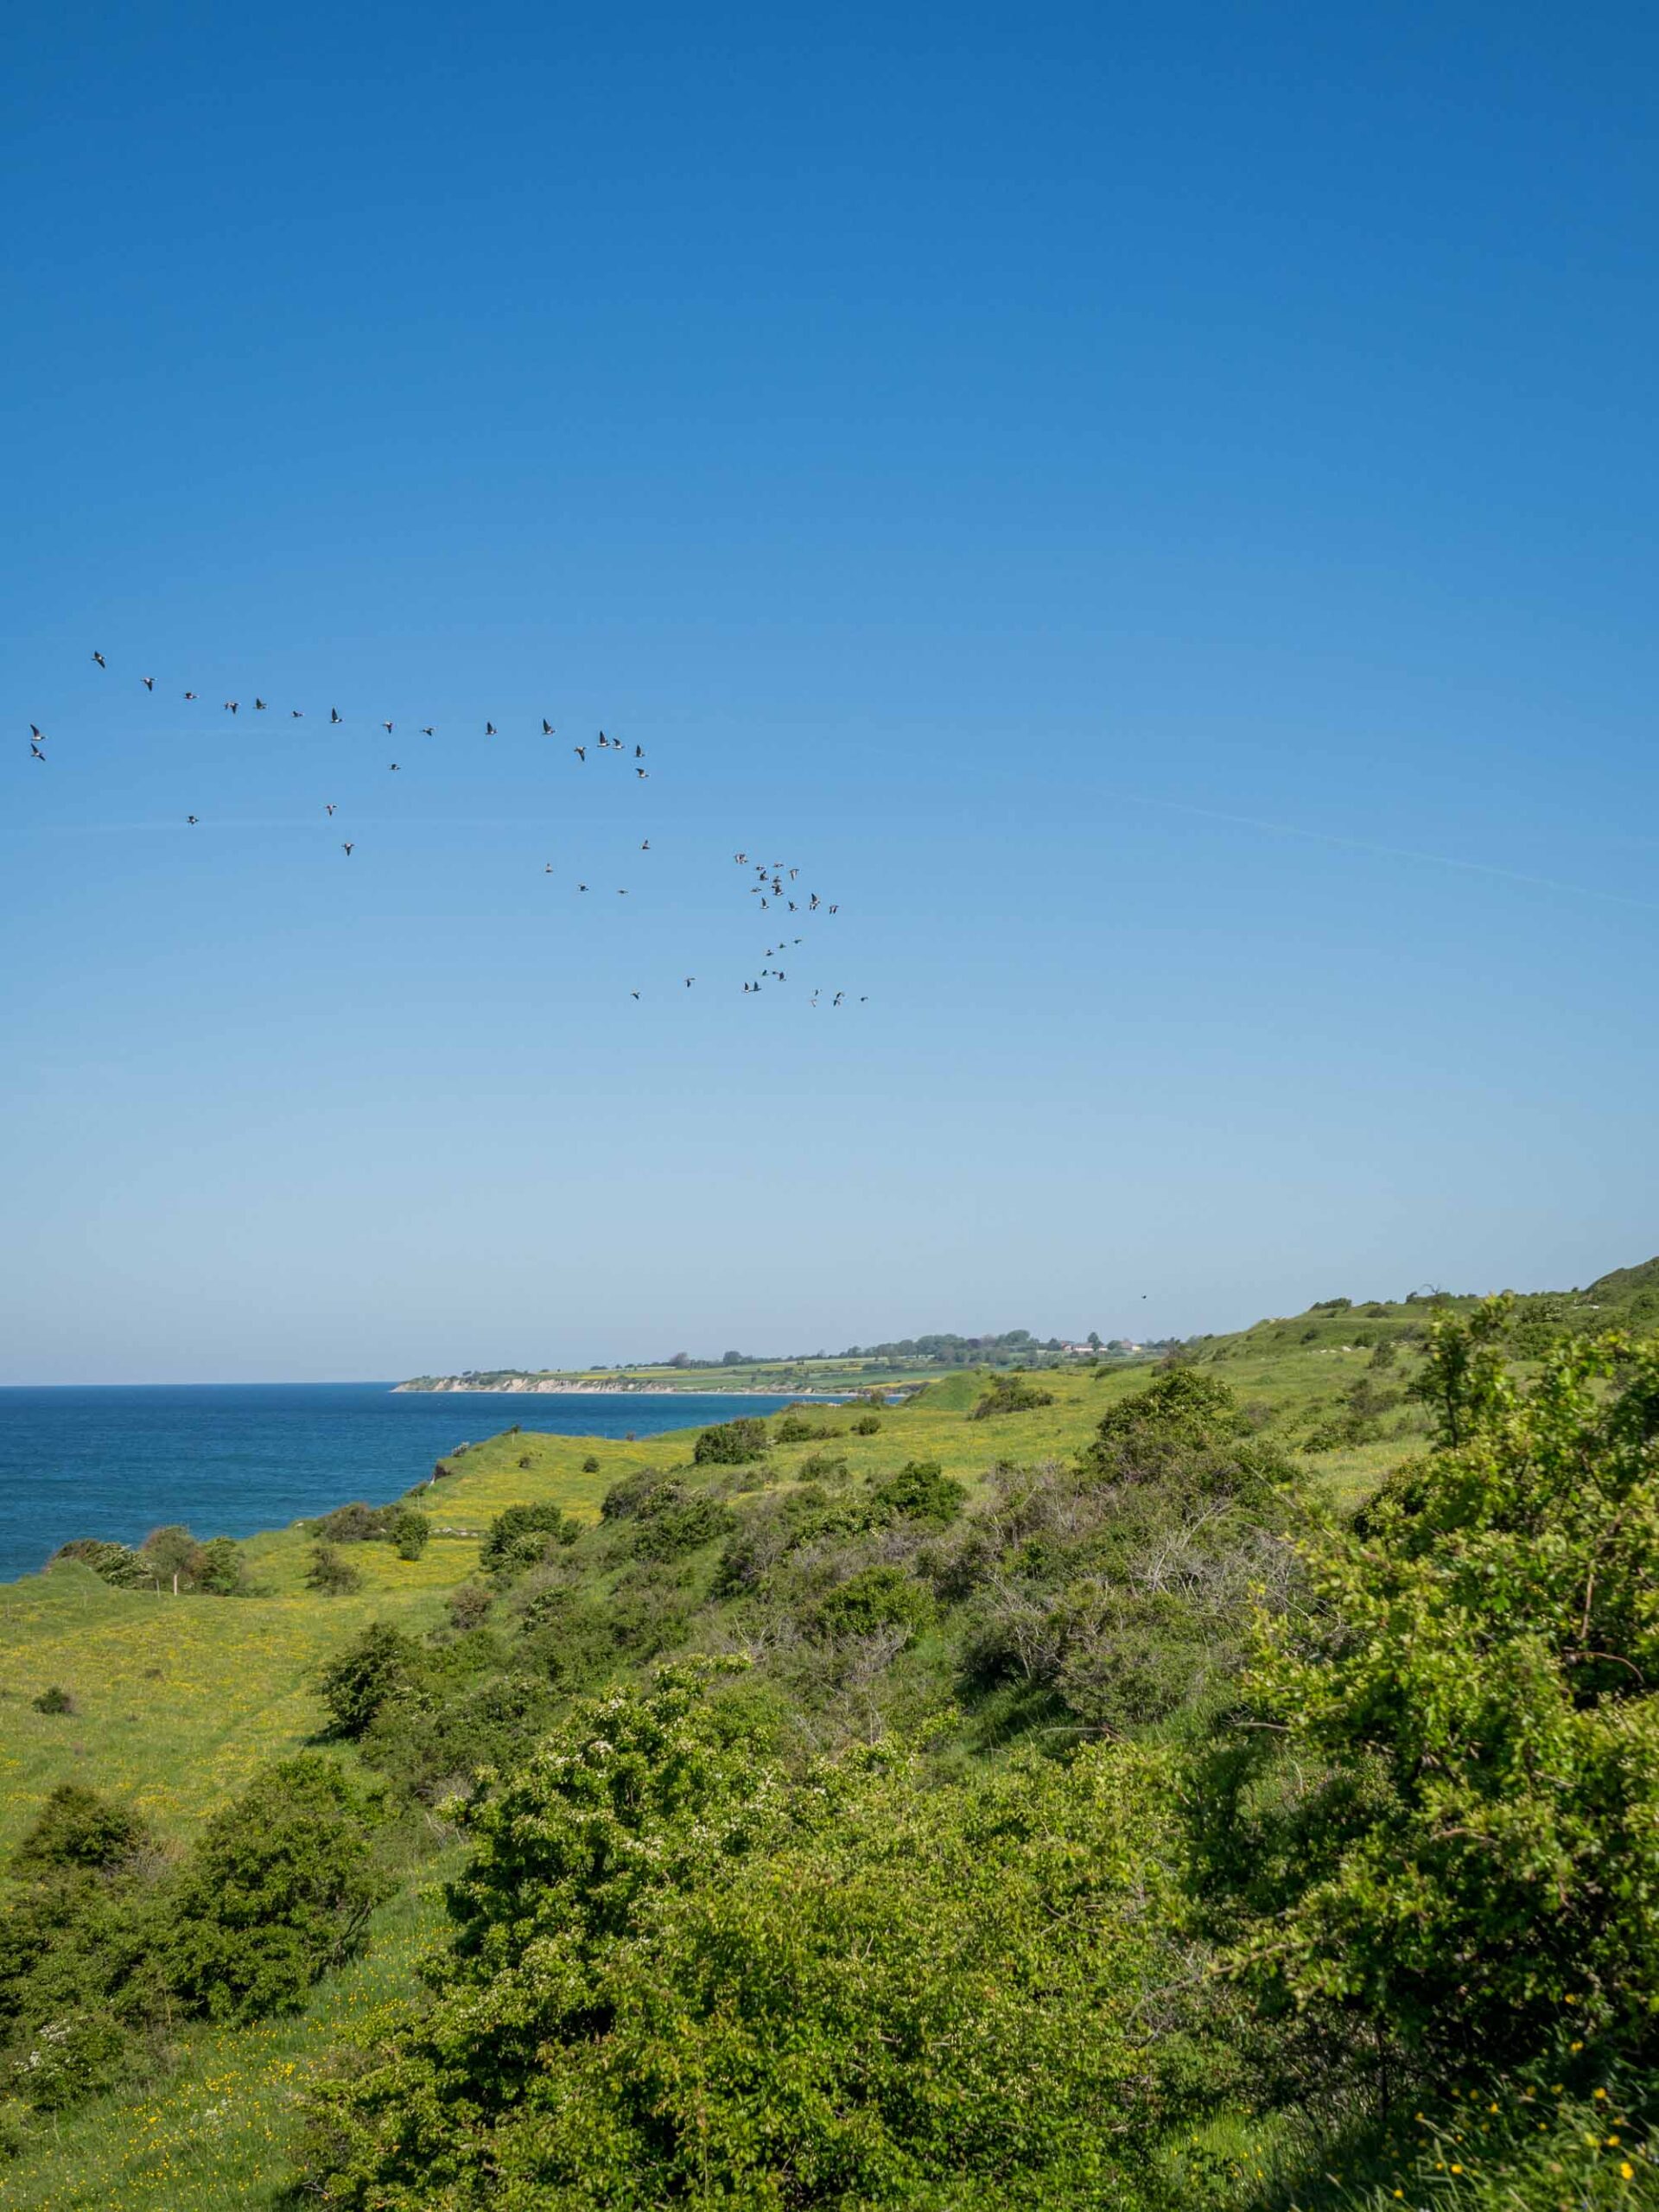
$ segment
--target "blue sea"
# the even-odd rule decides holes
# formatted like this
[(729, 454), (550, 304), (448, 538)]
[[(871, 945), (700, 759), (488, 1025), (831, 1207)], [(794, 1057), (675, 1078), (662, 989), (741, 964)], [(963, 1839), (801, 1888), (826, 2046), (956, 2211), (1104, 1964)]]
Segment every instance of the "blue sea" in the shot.
[(778, 1408), (786, 1398), (690, 1395), (395, 1394), (388, 1382), (361, 1383), (0, 1388), (0, 1580), (37, 1570), (63, 1541), (88, 1535), (135, 1543), (158, 1524), (182, 1522), (198, 1535), (245, 1536), (353, 1499), (385, 1503), (430, 1472), (434, 1462), (461, 1442), (483, 1439), (513, 1425), (558, 1433), (640, 1437)]

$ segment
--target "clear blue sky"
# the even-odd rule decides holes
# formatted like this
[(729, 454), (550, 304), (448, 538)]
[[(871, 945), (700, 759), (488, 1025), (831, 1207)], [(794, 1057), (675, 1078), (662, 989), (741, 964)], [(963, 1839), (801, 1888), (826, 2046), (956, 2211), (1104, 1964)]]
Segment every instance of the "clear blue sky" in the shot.
[[(1659, 1249), (1656, 549), (1656, 17), (1634, 5), (861, 7), (85, 7), (13, 19), (4, 91), (6, 530), (0, 540), (5, 1201), (1, 1380), (357, 1377), (475, 1363), (820, 1346), (938, 1327), (1155, 1332), (1226, 1326), (1328, 1294), (1576, 1282)], [(790, 855), (842, 910), (779, 990), (741, 995), (763, 944), (729, 855)], [(650, 784), (579, 770), (563, 743), (601, 727), (649, 748)], [(811, 1011), (813, 984), (871, 1002)]]

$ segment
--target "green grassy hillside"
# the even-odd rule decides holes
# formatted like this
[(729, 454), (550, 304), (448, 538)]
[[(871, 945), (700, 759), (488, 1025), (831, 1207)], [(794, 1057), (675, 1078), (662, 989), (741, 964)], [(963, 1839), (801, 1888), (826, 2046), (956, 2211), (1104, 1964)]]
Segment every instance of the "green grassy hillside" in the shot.
[[(433, 1522), (424, 1554), (404, 1559), (386, 1541), (342, 1545), (362, 1587), (328, 1597), (307, 1584), (317, 1530), (302, 1522), (240, 1548), (255, 1595), (226, 1598), (118, 1590), (73, 1562), (0, 1589), (0, 1850), (14, 1847), (58, 1785), (78, 1782), (136, 1807), (180, 1850), (269, 1763), (320, 1742), (349, 1768), (387, 1777), (407, 1804), (400, 1888), (376, 1916), (367, 1956), (323, 1980), (298, 2015), (241, 2028), (181, 2024), (140, 2095), (107, 2097), (22, 2129), (17, 2158), (0, 2169), (0, 2207), (213, 2208), (280, 2203), (296, 2097), (347, 2033), (407, 1993), (438, 1923), (437, 1886), (456, 1849), (442, 1790), (394, 1726), (348, 1741), (331, 1733), (321, 1670), (375, 1622), (401, 1630), (440, 1665), (474, 1668), (424, 1694), (464, 1698), (537, 1677), (529, 1715), (488, 1741), (527, 1742), (573, 1689), (645, 1676), (664, 1652), (746, 1653), (793, 1759), (899, 1729), (924, 1742), (940, 1776), (994, 1764), (1022, 1739), (1059, 1749), (1096, 1732), (1090, 1706), (1064, 1671), (1022, 1682), (983, 1657), (988, 1584), (962, 1567), (988, 1531), (1002, 1551), (999, 1633), (1016, 1637), (1071, 1535), (1059, 1507), (1033, 1537), (1027, 1499), (1089, 1454), (1107, 1411), (1143, 1394), (1159, 1370), (1147, 1366), (1046, 1370), (1029, 1378), (1048, 1402), (976, 1418), (996, 1380), (988, 1370), (941, 1376), (901, 1403), (805, 1408), (802, 1437), (769, 1420), (763, 1459), (699, 1464), (693, 1429), (632, 1443), (509, 1430), (459, 1454), (410, 1497)], [(1424, 1446), (1428, 1423), (1407, 1387), (1421, 1369), (1432, 1314), (1473, 1302), (1324, 1305), (1190, 1347), (1195, 1370), (1226, 1382), (1244, 1433), (1339, 1516)], [(1552, 1338), (1643, 1317), (1659, 1302), (1659, 1262), (1567, 1294), (1521, 1300), (1510, 1338), (1524, 1367)], [(871, 1516), (871, 1505), (915, 1462), (961, 1488), (951, 1546)], [(876, 1632), (835, 1644), (821, 1624), (849, 1590), (881, 1592), (919, 1572), (936, 1591), (887, 1648)], [(575, 1527), (542, 1561), (485, 1573), (480, 1544), (496, 1516), (520, 1504), (557, 1505)], [(451, 1600), (466, 1587), (488, 1618), (470, 1644), (452, 1624)], [(1151, 1728), (1154, 1738), (1203, 1707), (1203, 1682)], [(1180, 1637), (1149, 1646), (1155, 1665), (1186, 1665)], [(53, 1687), (68, 1693), (71, 1712), (40, 1711), (35, 1700)]]

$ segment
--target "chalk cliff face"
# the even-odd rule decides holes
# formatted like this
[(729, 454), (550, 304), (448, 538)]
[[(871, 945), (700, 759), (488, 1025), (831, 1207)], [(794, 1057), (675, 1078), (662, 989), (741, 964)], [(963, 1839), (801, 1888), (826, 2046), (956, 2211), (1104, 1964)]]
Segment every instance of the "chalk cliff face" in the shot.
[(677, 1395), (672, 1385), (637, 1382), (625, 1378), (599, 1381), (519, 1375), (477, 1381), (461, 1376), (421, 1378), (393, 1386), (397, 1392), (442, 1393), (446, 1392), (571, 1395), (631, 1392), (637, 1394)]

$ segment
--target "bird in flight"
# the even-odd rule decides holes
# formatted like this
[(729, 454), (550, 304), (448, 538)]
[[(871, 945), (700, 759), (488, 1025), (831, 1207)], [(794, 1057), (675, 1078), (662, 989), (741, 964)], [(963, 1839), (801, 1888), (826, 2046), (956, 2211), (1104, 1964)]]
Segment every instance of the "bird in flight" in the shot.
[(644, 759), (644, 750), (641, 745), (636, 744), (634, 750), (634, 757), (636, 760)]
[(579, 893), (586, 893), (588, 888), (588, 885), (584, 883), (578, 883), (577, 887)]
[(353, 844), (350, 842), (346, 842), (342, 844), (342, 849), (346, 856), (350, 856), (353, 849)]
[(330, 713), (331, 726), (341, 723), (343, 718), (340, 715), (337, 708), (331, 707)]
[(435, 735), (435, 727), (427, 726), (423, 728), (421, 734)]
[(331, 818), (336, 811), (336, 803), (325, 803), (326, 814)]
[(101, 652), (94, 651), (91, 656), (94, 662), (101, 668), (107, 668), (106, 659)]
[(238, 712), (239, 702), (233, 700), (228, 700), (224, 702), (225, 709), (234, 715)]
[(650, 851), (650, 840), (646, 839), (642, 843), (640, 848), (641, 851)]
[(631, 991), (631, 996), (636, 1001), (639, 1000), (640, 996), (640, 993), (637, 990)]
[(555, 734), (554, 727), (544, 716), (542, 720), (542, 731), (543, 734), (550, 736)]
[(182, 695), (185, 701), (194, 701), (200, 696), (192, 690), (186, 690)]
[(191, 813), (186, 817), (187, 825), (197, 825), (200, 818)]
[(388, 720), (383, 721), (381, 726), (390, 734), (393, 729), (393, 722)]
[(696, 980), (695, 976), (687, 976), (684, 980), (685, 988), (689, 988), (692, 987)]
[(484, 733), (486, 737), (493, 736), (497, 734), (496, 728), (493, 722), (486, 721)]
[(141, 679), (148, 691), (153, 691), (156, 680), (153, 677), (145, 677)]
[(580, 745), (572, 747), (577, 758), (585, 763), (586, 754), (586, 748)]
[(255, 709), (260, 711), (266, 710), (267, 703), (264, 699), (256, 696), (254, 702)]
[(642, 768), (636, 768), (635, 772), (637, 777), (642, 779), (646, 778), (648, 772)]
[(38, 734), (31, 739), (31, 758), (44, 763), (48, 759)]
[(400, 764), (394, 761), (389, 765), (391, 772), (399, 772), (400, 767)]

